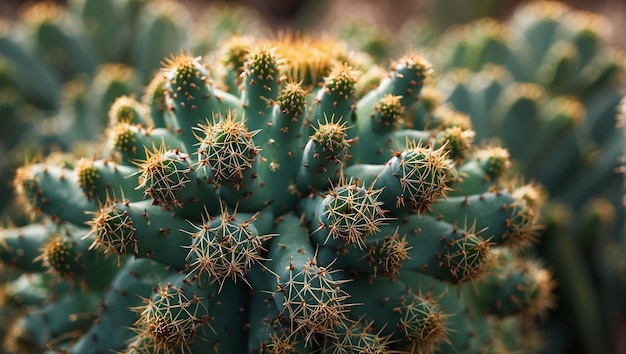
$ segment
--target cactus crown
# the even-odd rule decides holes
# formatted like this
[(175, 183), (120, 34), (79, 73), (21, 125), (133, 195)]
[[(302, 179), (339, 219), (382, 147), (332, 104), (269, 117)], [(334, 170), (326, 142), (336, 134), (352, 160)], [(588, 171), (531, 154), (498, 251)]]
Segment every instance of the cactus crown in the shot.
[(330, 73), (324, 78), (324, 87), (330, 93), (334, 93), (346, 99), (354, 94), (356, 82), (358, 78), (358, 73), (350, 68), (345, 62), (334, 66)]
[(170, 80), (175, 80), (175, 82), (179, 82), (196, 79), (205, 80), (207, 79), (205, 66), (200, 63), (201, 57), (195, 56), (190, 52), (188, 53), (184, 51), (165, 59), (162, 63), (162, 70)]
[(253, 80), (257, 80), (261, 82), (268, 80), (273, 80), (279, 76), (278, 68), (279, 64), (273, 49), (265, 45), (261, 45), (250, 53), (248, 59), (245, 63), (245, 68), (244, 72)]
[(400, 96), (396, 96), (389, 94), (385, 94), (381, 100), (376, 104), (375, 111), (379, 113), (380, 124), (394, 128), (396, 128), (401, 121), (405, 108), (401, 105)]
[(422, 213), (428, 210), (430, 204), (434, 203), (439, 198), (445, 196), (452, 173), (452, 166), (448, 157), (448, 152), (442, 147), (435, 149), (423, 146), (419, 143), (411, 143), (409, 148), (401, 153), (397, 153), (390, 161), (389, 165), (399, 165), (399, 175), (397, 176), (402, 191), (398, 197), (397, 204), (400, 205), (410, 204), (418, 213)]
[(110, 127), (110, 133), (109, 141), (111, 141), (114, 148), (118, 151), (126, 152), (129, 151), (134, 151), (135, 147), (136, 135), (136, 131), (133, 126), (128, 123), (124, 122), (120, 122)]
[(150, 349), (154, 352), (170, 353), (185, 352), (203, 326), (208, 320), (207, 308), (198, 294), (189, 295), (180, 287), (175, 286), (170, 283), (159, 284), (153, 297), (143, 300), (147, 304), (131, 309), (140, 315), (133, 328), (141, 338), (145, 340), (146, 349)]
[(245, 277), (252, 266), (265, 260), (263, 242), (269, 239), (273, 235), (259, 235), (256, 229), (251, 223), (256, 218), (254, 214), (250, 220), (243, 220), (237, 217), (236, 212), (231, 213), (223, 207), (219, 219), (213, 220), (206, 214), (201, 225), (192, 225), (196, 231), (187, 232), (192, 236), (192, 244), (185, 247), (190, 249), (187, 257), (190, 262), (191, 273), (195, 277), (199, 277), (205, 273), (209, 275), (212, 282), (219, 282), (221, 288), (226, 280), (240, 280), (247, 282)]
[(407, 294), (407, 298), (402, 300), (399, 305), (400, 311), (402, 317), (398, 325), (406, 337), (410, 338), (414, 349), (421, 353), (430, 353), (434, 352), (434, 346), (442, 341), (447, 340), (447, 332), (445, 324), (445, 320), (446, 316), (441, 313), (437, 305), (427, 298), (416, 295)]
[(201, 134), (196, 136), (200, 142), (200, 146), (198, 151), (200, 166), (208, 170), (207, 175), (211, 176), (216, 182), (230, 182), (236, 184), (241, 182), (243, 171), (251, 168), (260, 151), (254, 142), (253, 138), (257, 131), (249, 132), (244, 122), (237, 120), (235, 116), (229, 114), (225, 117), (221, 117), (217, 115), (213, 117), (213, 122), (197, 127)]
[(470, 151), (475, 134), (474, 130), (462, 130), (459, 126), (448, 128), (443, 131), (441, 136), (438, 140), (439, 144), (444, 146), (449, 153), (449, 157), (455, 161), (460, 161), (464, 159)]
[[(136, 101), (134, 97), (125, 96), (117, 97), (109, 110), (109, 118), (110, 122), (133, 123), (142, 123), (146, 114), (143, 110), (143, 108), (138, 101)], [(108, 123), (111, 125), (113, 123)]]
[(317, 143), (324, 151), (335, 152), (335, 156), (339, 156), (343, 153), (345, 153), (346, 148), (351, 144), (346, 138), (346, 127), (345, 123), (340, 123), (326, 120), (324, 123), (320, 122), (318, 127), (314, 127), (315, 131), (311, 138), (311, 140)]
[(42, 1), (44, 2), (31, 3), (21, 9), (19, 16), (24, 23), (31, 25), (38, 25), (48, 23), (59, 23), (63, 18), (67, 16), (65, 8), (52, 1)]
[(293, 264), (289, 264), (289, 277), (281, 281), (276, 292), (281, 294), (283, 299), (283, 305), (291, 322), (292, 331), (304, 332), (308, 341), (314, 333), (332, 334), (335, 327), (340, 326), (348, 320), (346, 316), (349, 306), (346, 302), (348, 296), (339, 288), (342, 281), (334, 280), (330, 269), (316, 265), (314, 261), (310, 260), (304, 264), (301, 269), (294, 268)]
[(136, 73), (134, 69), (128, 65), (120, 63), (108, 63), (101, 66), (97, 71), (92, 84), (94, 87), (101, 88), (110, 87), (109, 83), (114, 83), (125, 84), (133, 82), (136, 78)]
[(563, 127), (574, 127), (584, 123), (586, 115), (586, 110), (581, 102), (573, 97), (569, 96), (560, 96), (550, 100), (547, 105), (546, 110), (552, 113), (549, 116), (552, 121)]
[(361, 321), (356, 321), (345, 328), (338, 333), (338, 339), (329, 346), (326, 350), (330, 353), (337, 354), (347, 352), (355, 352), (371, 354), (380, 354), (389, 353), (389, 346), (392, 340), (389, 336), (382, 335), (380, 332), (376, 333), (374, 328), (372, 322), (365, 324)]
[(304, 113), (304, 110), (307, 92), (303, 89), (300, 83), (291, 82), (287, 82), (281, 91), (280, 95), (278, 97), (278, 106), (280, 107), (282, 112), (294, 116)]
[(435, 125), (442, 129), (446, 129), (456, 127), (460, 128), (463, 131), (467, 131), (472, 129), (471, 119), (468, 115), (458, 111), (452, 109), (446, 105), (442, 105), (435, 109), (434, 113), (435, 119)]
[(367, 249), (367, 254), (361, 259), (374, 267), (373, 277), (379, 276), (388, 277), (395, 279), (399, 274), (403, 263), (409, 259), (412, 246), (409, 245), (406, 235), (400, 235), (397, 230), (393, 234), (385, 236), (381, 241), (374, 243)]
[(103, 249), (106, 254), (113, 254), (118, 255), (118, 260), (122, 255), (131, 254), (137, 254), (138, 250), (137, 245), (137, 240), (135, 236), (135, 229), (132, 218), (124, 211), (119, 211), (115, 209), (113, 200), (109, 200), (97, 211), (93, 220), (89, 222), (94, 239), (90, 249)]
[(452, 276), (460, 282), (466, 281), (470, 281), (479, 279), (488, 273), (489, 268), (493, 263), (493, 256), (490, 249), (489, 241), (485, 241), (474, 232), (473, 228), (468, 228), (467, 232), (463, 234), (460, 241), (453, 242), (452, 246), (452, 250), (447, 253), (443, 256), (443, 260), (447, 267), (451, 270)]
[(362, 187), (355, 181), (343, 181), (325, 195), (322, 203), (324, 210), (320, 218), (320, 222), (318, 230), (323, 230), (327, 232), (327, 238), (337, 239), (341, 239), (347, 244), (353, 243), (362, 248), (364, 245), (364, 239), (371, 234), (377, 232), (386, 219), (382, 207), (382, 203), (377, 200), (382, 190), (376, 190), (371, 186), (367, 188)]
[(233, 36), (226, 41), (223, 45), (224, 49), (224, 64), (228, 69), (233, 70), (239, 70), (243, 68), (246, 62), (246, 60), (250, 52), (250, 48), (253, 42), (252, 38), (244, 36)]
[(78, 184), (85, 194), (89, 199), (94, 198), (92, 193), (95, 188), (96, 182), (100, 177), (97, 169), (94, 165), (93, 160), (83, 158), (78, 161), (75, 169), (78, 181)]
[(80, 268), (80, 264), (79, 259), (82, 255), (75, 250), (75, 241), (56, 232), (50, 237), (49, 241), (45, 246), (40, 257), (35, 259), (35, 261), (42, 260), (45, 266), (50, 268), (50, 270), (61, 277), (61, 278), (70, 280), (74, 278), (75, 274)]
[(166, 208), (177, 207), (181, 207), (186, 200), (180, 200), (176, 192), (184, 188), (187, 184), (192, 182), (190, 175), (193, 169), (188, 155), (177, 150), (169, 150), (165, 151), (166, 146), (162, 145), (153, 151), (146, 150), (147, 157), (145, 161), (138, 161), (139, 171), (139, 184), (137, 188), (144, 189), (145, 194), (150, 196), (154, 203)]
[(486, 164), (487, 177), (493, 180), (495, 180), (504, 175), (511, 165), (509, 151), (501, 147), (495, 146), (477, 150), (476, 157), (478, 161)]

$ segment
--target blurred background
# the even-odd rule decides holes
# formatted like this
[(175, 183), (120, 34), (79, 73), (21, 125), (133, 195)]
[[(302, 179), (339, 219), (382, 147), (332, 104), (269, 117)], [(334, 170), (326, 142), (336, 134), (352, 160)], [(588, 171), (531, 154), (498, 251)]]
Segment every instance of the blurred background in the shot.
[[(251, 0), (215, 1), (207, 0), (183, 0), (179, 2), (193, 8), (201, 8), (214, 3), (226, 3), (245, 6), (256, 9), (262, 14), (265, 21), (274, 29), (297, 29), (312, 28), (320, 31), (333, 26), (339, 18), (346, 19), (353, 19), (382, 26), (391, 31), (398, 30), (401, 25), (417, 14), (422, 14), (441, 30), (456, 24), (462, 24), (481, 17), (487, 16), (503, 19), (507, 18), (518, 5), (528, 1), (520, 0), (478, 0), (474, 1), (458, 0), (401, 0), (390, 2), (374, 0)], [(611, 36), (613, 44), (623, 47), (626, 40), (626, 0), (567, 0), (562, 2), (578, 9), (594, 12), (605, 16), (614, 26)], [(14, 0), (1, 0), (0, 5), (0, 16), (5, 17), (14, 17), (22, 5), (28, 1)], [(64, 4), (68, 1), (57, 0), (58, 3)]]

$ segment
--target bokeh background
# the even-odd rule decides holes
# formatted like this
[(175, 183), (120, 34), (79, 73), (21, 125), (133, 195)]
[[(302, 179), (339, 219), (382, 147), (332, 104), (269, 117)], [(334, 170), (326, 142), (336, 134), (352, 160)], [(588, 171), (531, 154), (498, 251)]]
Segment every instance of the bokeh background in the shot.
[[(331, 27), (340, 19), (350, 18), (382, 26), (391, 31), (397, 30), (407, 20), (417, 14), (422, 14), (441, 29), (457, 24), (461, 24), (485, 16), (506, 19), (517, 6), (527, 1), (519, 0), (477, 0), (473, 1), (459, 0), (405, 0), (389, 1), (367, 0), (235, 0), (220, 2), (247, 6), (258, 10), (268, 24), (275, 29), (299, 29), (310, 28), (321, 30)], [(594, 12), (604, 16), (613, 24), (612, 43), (623, 47), (626, 40), (626, 0), (568, 0), (562, 2), (578, 9)], [(12, 0), (1, 0), (0, 5), (0, 14), (9, 17), (16, 15), (22, 5), (28, 1)], [(182, 0), (181, 2), (192, 8), (203, 7), (219, 1), (203, 0)], [(58, 3), (67, 3), (59, 0)]]

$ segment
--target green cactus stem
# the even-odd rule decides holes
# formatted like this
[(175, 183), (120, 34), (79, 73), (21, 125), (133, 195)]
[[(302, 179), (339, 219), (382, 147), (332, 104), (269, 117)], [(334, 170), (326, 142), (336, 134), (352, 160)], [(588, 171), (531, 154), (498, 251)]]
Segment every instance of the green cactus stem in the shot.
[(383, 353), (390, 352), (390, 348), (392, 341), (389, 335), (385, 336), (379, 332), (375, 332), (373, 328), (373, 322), (363, 323), (366, 321), (357, 321), (336, 330), (335, 338), (331, 338), (327, 337), (325, 342), (322, 347), (324, 352), (337, 354), (342, 353), (356, 353), (360, 352)]
[(324, 190), (328, 187), (329, 181), (334, 181), (338, 179), (342, 170), (344, 161), (348, 155), (348, 148), (352, 142), (347, 137), (347, 130), (345, 124), (331, 120), (329, 121), (320, 122), (304, 147), (301, 164), (296, 177), (296, 186), (302, 195), (319, 190)]
[(32, 224), (23, 227), (9, 228), (2, 229), (0, 233), (0, 257), (2, 263), (18, 269), (24, 272), (41, 272), (47, 270), (40, 259), (36, 260), (39, 254), (41, 245), (43, 245), (50, 235), (56, 228), (54, 224)]
[(285, 84), (271, 113), (270, 123), (265, 129), (267, 138), (265, 142), (261, 144), (262, 162), (258, 169), (259, 180), (265, 185), (262, 191), (272, 202), (271, 206), (274, 210), (282, 212), (293, 209), (299, 196), (296, 184), (296, 178), (303, 152), (301, 148), (300, 143), (305, 116), (305, 105), (307, 93), (300, 84), (290, 82)]
[(204, 211), (212, 213), (217, 211), (219, 205), (217, 188), (203, 178), (199, 177), (190, 156), (178, 150), (166, 150), (163, 144), (161, 147), (152, 152), (146, 151), (148, 155), (145, 161), (138, 161), (139, 172), (134, 173), (138, 175), (138, 185), (135, 189), (140, 190), (151, 199), (152, 203), (172, 212), (176, 212), (179, 216), (195, 219)]
[[(104, 290), (115, 276), (117, 271), (114, 259), (105, 257), (103, 253), (90, 250), (91, 240), (84, 237), (87, 233), (88, 229), (74, 227), (68, 225), (50, 232), (46, 241), (41, 243), (39, 249), (41, 254), (33, 260), (41, 261), (48, 271), (79, 288), (86, 288), (95, 293)], [(98, 277), (92, 277), (93, 272), (98, 272)]]
[(185, 146), (179, 138), (167, 128), (154, 128), (148, 127), (138, 124), (132, 124), (121, 122), (113, 125), (108, 128), (108, 139), (107, 143), (108, 157), (119, 161), (121, 164), (130, 165), (136, 164), (142, 160), (146, 160), (149, 152), (163, 146), (170, 150), (178, 149), (185, 152)]
[(109, 350), (122, 350), (134, 334), (131, 328), (133, 324), (137, 319), (137, 313), (128, 310), (144, 304), (142, 299), (146, 299), (151, 295), (155, 285), (155, 280), (160, 278), (165, 279), (172, 275), (172, 271), (166, 270), (165, 265), (146, 259), (139, 259), (133, 260), (129, 259), (119, 270), (116, 276), (111, 283), (111, 287), (105, 294), (102, 305), (96, 315), (97, 321), (94, 321), (85, 334), (70, 349), (69, 353), (96, 352), (105, 352)]
[(245, 63), (243, 72), (244, 78), (244, 88), (242, 92), (242, 100), (245, 114), (248, 121), (248, 128), (253, 131), (259, 130), (259, 142), (264, 142), (268, 138), (264, 136), (265, 128), (270, 121), (273, 104), (277, 99), (280, 93), (280, 73), (278, 65), (278, 59), (272, 49), (266, 46), (262, 46), (249, 52), (248, 59)]
[(476, 280), (484, 276), (492, 266), (493, 256), (489, 242), (480, 237), (471, 227), (464, 229), (429, 216), (411, 215), (405, 218), (400, 218), (397, 223), (381, 226), (378, 232), (365, 239), (364, 243), (365, 247), (360, 248), (348, 245), (331, 250), (327, 247), (320, 249), (318, 257), (321, 264), (331, 264), (347, 271), (358, 271), (371, 277), (381, 276), (394, 279), (404, 270), (424, 273), (440, 280), (455, 284)]
[(341, 290), (340, 286), (344, 281), (335, 279), (333, 270), (317, 265), (314, 251), (307, 239), (307, 231), (301, 224), (300, 218), (291, 215), (286, 215), (279, 222), (276, 231), (280, 236), (274, 239), (269, 249), (269, 269), (276, 274), (274, 300), (278, 309), (290, 322), (290, 329), (304, 334), (308, 345), (313, 334), (324, 334), (331, 335), (334, 328), (342, 323), (346, 318), (346, 313), (350, 306), (346, 302), (348, 295)]
[(250, 311), (249, 322), (246, 326), (249, 328), (248, 335), (248, 347), (251, 352), (259, 353), (286, 352), (306, 352), (306, 341), (301, 332), (292, 332), (290, 329), (289, 319), (282, 316), (275, 302), (272, 293), (274, 292), (268, 290), (275, 286), (275, 275), (262, 266), (253, 266), (249, 274), (250, 283), (254, 293), (250, 301)]
[(181, 52), (181, 53), (165, 60), (163, 64), (163, 73), (167, 79), (165, 89), (168, 105), (173, 112), (177, 123), (176, 132), (180, 137), (187, 151), (191, 151), (197, 143), (193, 130), (198, 124), (203, 124), (212, 119), (216, 115), (225, 114), (231, 109), (241, 109), (241, 104), (232, 102), (238, 100), (231, 95), (211, 86), (208, 69), (200, 61), (200, 57), (194, 57), (189, 53)]
[(149, 78), (158, 69), (162, 58), (187, 48), (191, 45), (190, 34), (186, 25), (191, 19), (191, 13), (187, 7), (175, 1), (166, 0), (149, 3), (144, 3), (140, 11), (134, 19), (130, 9), (125, 9), (117, 16), (129, 18), (130, 25), (135, 27), (135, 35), (129, 49), (132, 55), (131, 64), (139, 69), (142, 77)]
[(541, 191), (529, 185), (528, 188), (519, 188), (517, 194), (515, 191), (509, 192), (505, 190), (467, 196), (450, 197), (432, 205), (431, 214), (448, 222), (457, 225), (470, 225), (481, 233), (482, 237), (497, 245), (506, 244), (510, 246), (529, 246), (536, 236), (535, 223), (542, 198)]
[(30, 4), (21, 9), (20, 22), (24, 26), (25, 38), (31, 43), (32, 49), (39, 55), (46, 58), (47, 62), (51, 63), (66, 79), (79, 74), (93, 75), (96, 67), (96, 62), (93, 49), (85, 39), (77, 35), (79, 30), (76, 23), (72, 23), (72, 19), (67, 9), (53, 2), (43, 2)]
[(324, 120), (329, 120), (339, 122), (343, 124), (353, 123), (356, 119), (355, 113), (356, 103), (355, 87), (358, 76), (356, 72), (344, 63), (340, 65), (335, 66), (329, 74), (324, 79), (324, 83), (321, 89), (317, 90), (317, 94), (313, 100), (310, 114), (306, 124), (308, 128), (305, 132), (305, 136), (313, 135), (312, 128), (314, 128), (313, 122), (318, 122)]
[(33, 164), (21, 168), (17, 171), (14, 183), (19, 196), (26, 202), (27, 207), (37, 213), (48, 215), (60, 221), (64, 221), (79, 225), (83, 224), (92, 218), (84, 212), (94, 211), (98, 208), (95, 200), (89, 200), (83, 192), (78, 183), (78, 176), (70, 169), (62, 167), (50, 166), (43, 164)]
[(177, 128), (172, 112), (168, 110), (168, 107), (165, 94), (167, 87), (167, 77), (160, 75), (155, 75), (150, 81), (148, 85), (146, 86), (144, 94), (141, 98), (141, 103), (148, 107), (150, 116), (155, 128), (167, 128), (172, 131)]
[(162, 352), (169, 353), (188, 350), (193, 343), (201, 337), (203, 331), (210, 330), (206, 325), (209, 319), (209, 298), (200, 286), (198, 281), (188, 282), (185, 274), (175, 274), (157, 285), (150, 296), (144, 300), (145, 304), (131, 309), (140, 316), (134, 324), (134, 330), (137, 334), (130, 342), (129, 346), (130, 352)]
[(431, 64), (423, 57), (418, 55), (408, 55), (396, 61), (391, 66), (391, 75), (380, 83), (377, 88), (369, 93), (358, 102), (356, 111), (358, 119), (359, 132), (365, 132), (365, 135), (371, 128), (371, 120), (367, 119), (370, 113), (373, 112), (376, 105), (385, 94), (389, 94), (400, 97), (401, 106), (405, 107), (406, 113), (411, 110), (418, 99), (421, 89), (427, 76), (432, 70)]
[(187, 221), (153, 204), (150, 200), (138, 202), (125, 202), (115, 203), (109, 202), (99, 209), (94, 218), (90, 223), (91, 227), (90, 236), (93, 249), (100, 250), (107, 254), (120, 256), (129, 255), (156, 260), (170, 266), (177, 271), (186, 269), (185, 259), (188, 252), (181, 246), (191, 244), (191, 236), (182, 231), (189, 226)]
[(234, 212), (223, 209), (218, 218), (205, 217), (201, 225), (193, 225), (193, 231), (184, 231), (192, 237), (190, 244), (184, 247), (189, 249), (186, 257), (191, 271), (190, 275), (195, 278), (204, 274), (208, 275), (211, 283), (219, 282), (221, 288), (227, 280), (247, 282), (246, 275), (254, 265), (266, 261), (264, 257), (265, 249), (263, 243), (273, 235), (260, 234), (253, 222), (260, 216)]
[(343, 181), (332, 189), (327, 194), (317, 195), (312, 195), (308, 198), (301, 200), (300, 205), (305, 222), (310, 225), (309, 228), (313, 230), (312, 239), (315, 243), (332, 247), (336, 247), (347, 244), (354, 244), (361, 248), (365, 245), (365, 239), (380, 230), (380, 226), (387, 222), (382, 205), (379, 201), (381, 190), (377, 190), (372, 187), (366, 188), (351, 180)]
[(382, 189), (380, 197), (384, 208), (390, 211), (393, 216), (414, 211), (420, 213), (427, 211), (434, 202), (445, 195), (453, 173), (453, 164), (448, 158), (448, 154), (443, 148), (435, 149), (418, 144), (414, 146), (410, 146), (404, 151), (396, 153), (386, 164), (372, 165), (363, 164), (350, 166), (345, 169), (345, 175), (352, 178), (357, 178), (365, 185), (373, 184), (374, 189)]
[(77, 177), (77, 182), (88, 201), (94, 201), (100, 204), (104, 203), (108, 200), (120, 199), (138, 200), (142, 200), (142, 193), (135, 188), (135, 183), (132, 177), (136, 172), (136, 168), (129, 166), (121, 165), (111, 160), (92, 160), (83, 158), (76, 163), (75, 168), (75, 173)]
[(101, 292), (88, 292), (74, 291), (61, 297), (22, 317), (17, 318), (10, 329), (9, 342), (4, 344), (10, 352), (42, 352), (47, 349), (63, 348), (63, 346), (81, 336), (92, 322), (102, 296)]
[(432, 353), (438, 344), (447, 340), (448, 332), (446, 325), (448, 315), (442, 312), (436, 300), (427, 293), (415, 293), (401, 281), (382, 278), (367, 279), (361, 278), (341, 285), (351, 294), (351, 300), (358, 304), (350, 308), (350, 315), (356, 318), (372, 321), (374, 330), (384, 336), (389, 335), (396, 345), (408, 345), (412, 352)]
[[(514, 127), (519, 108), (560, 119), (575, 111), (567, 107), (543, 106), (529, 94), (513, 92), (513, 100), (503, 100), (514, 81), (500, 66), (474, 77), (468, 67), (437, 80), (426, 57), (410, 52), (384, 70), (363, 53), (352, 52), (335, 39), (282, 33), (267, 41), (243, 32), (203, 57), (176, 48), (151, 81), (145, 75), (161, 50), (187, 45), (195, 52), (228, 31), (209, 20), (178, 41), (188, 23), (177, 23), (179, 3), (132, 0), (105, 5), (89, 0), (74, 0), (90, 19), (102, 5), (103, 17), (84, 33), (96, 38), (116, 11), (121, 11), (119, 33), (132, 28), (138, 32), (126, 39), (108, 38), (103, 51), (119, 49), (142, 68), (104, 64), (92, 82), (81, 78), (67, 85), (62, 111), (33, 132), (77, 148), (70, 153), (50, 155), (18, 169), (15, 184), (31, 218), (0, 230), (0, 260), (3, 264), (0, 291), (5, 296), (0, 307), (0, 336), (5, 342), (31, 344), (36, 352), (95, 353), (360, 353), (479, 353), (534, 348), (535, 317), (544, 311), (553, 290), (551, 273), (530, 260), (537, 254), (520, 252), (535, 240), (544, 190), (536, 184), (524, 185), (509, 151), (495, 140), (482, 142), (472, 120), (506, 112), (503, 126)], [(480, 38), (457, 47), (459, 55), (514, 53), (486, 24)], [(583, 140), (599, 148), (610, 120), (600, 116), (608, 111), (612, 97), (587, 112), (593, 122)], [(35, 330), (2, 332), (12, 318), (24, 319), (52, 307), (59, 318), (44, 319)], [(94, 298), (86, 322), (67, 323), (67, 318), (82, 318), (80, 310), (58, 304), (80, 294)], [(590, 76), (602, 83), (610, 73), (610, 65)], [(61, 336), (43, 331), (58, 321)], [(150, 82), (140, 99), (137, 83)], [(606, 172), (599, 172), (592, 180), (601, 181)], [(469, 65), (479, 66), (481, 58), (475, 57)], [(69, 132), (75, 124), (82, 132)], [(478, 126), (483, 133), (490, 124)]]
[(508, 150), (497, 146), (491, 146), (474, 151), (470, 157), (457, 168), (458, 177), (450, 185), (451, 190), (447, 192), (448, 196), (469, 195), (485, 193), (498, 186), (510, 167), (511, 163)]
[(151, 117), (148, 111), (148, 107), (144, 105), (133, 97), (129, 96), (119, 96), (114, 101), (108, 111), (109, 121), (109, 125), (113, 125), (116, 123), (132, 123), (136, 124), (153, 125), (150, 121)]
[(475, 288), (467, 292), (475, 291), (471, 297), (478, 308), (483, 311), (501, 317), (516, 315), (521, 315), (529, 319), (545, 316), (547, 311), (554, 306), (553, 290), (555, 285), (548, 270), (541, 267), (534, 262), (519, 259), (515, 254), (506, 251), (498, 255), (498, 260), (492, 272), (475, 283)]

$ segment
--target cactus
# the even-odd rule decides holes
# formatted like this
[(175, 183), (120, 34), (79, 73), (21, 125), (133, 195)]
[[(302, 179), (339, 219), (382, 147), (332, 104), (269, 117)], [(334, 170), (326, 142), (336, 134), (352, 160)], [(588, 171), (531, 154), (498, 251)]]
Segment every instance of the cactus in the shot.
[[(548, 270), (535, 266), (522, 273), (503, 270), (533, 239), (541, 196), (531, 195), (532, 185), (524, 186), (505, 178), (508, 154), (474, 148), (470, 120), (449, 121), (428, 129), (407, 127), (411, 114), (420, 110), (417, 102), (423, 82), (431, 73), (431, 64), (423, 57), (410, 52), (389, 66), (389, 81), (358, 97), (359, 71), (368, 69), (363, 62), (354, 62), (332, 38), (286, 36), (246, 46), (243, 65), (227, 67), (235, 71), (226, 77), (186, 50), (163, 60), (163, 68), (140, 100), (121, 92), (109, 112), (105, 144), (99, 154), (81, 157), (57, 167), (52, 160), (27, 164), (19, 169), (15, 183), (18, 193), (34, 219), (31, 225), (2, 230), (1, 259), (9, 266), (55, 279), (43, 285), (46, 295), (33, 306), (22, 305), (29, 317), (12, 324), (4, 339), (9, 348), (51, 349), (69, 352), (257, 352), (314, 351), (436, 352), (463, 342), (449, 326), (449, 318), (466, 314), (448, 311), (438, 300), (445, 295), (453, 310), (466, 306), (480, 310), (498, 308), (499, 295), (526, 299), (494, 317), (526, 316), (532, 320), (552, 305), (547, 301), (535, 301), (534, 278), (550, 279)], [(42, 337), (34, 327), (22, 324), (39, 311), (78, 311), (76, 298), (89, 296), (104, 305), (79, 310), (101, 319), (87, 328), (80, 323), (49, 323), (49, 337)], [(228, 91), (220, 89), (219, 79), (242, 77), (240, 89)], [(486, 336), (508, 331), (483, 322)], [(478, 286), (493, 290), (484, 298), (470, 290)], [(115, 334), (109, 342), (100, 340), (107, 331)], [(419, 274), (425, 280), (409, 281), (410, 274)], [(429, 288), (435, 285), (442, 289), (436, 297)], [(382, 136), (393, 143), (375, 145)], [(547, 298), (553, 289), (547, 287), (540, 297)], [(365, 289), (377, 289), (374, 298)], [(52, 286), (69, 282), (70, 287)]]
[[(624, 188), (623, 177), (624, 127), (618, 115), (623, 114), (624, 53), (608, 44), (608, 37), (611, 27), (605, 18), (555, 2), (535, 1), (519, 7), (508, 21), (480, 20), (443, 35), (440, 48), (439, 70), (448, 72), (436, 85), (442, 92), (444, 101), (456, 109), (474, 117), (476, 139), (496, 138), (508, 149), (514, 168), (541, 184), (550, 198), (542, 213), (548, 227), (538, 231), (542, 242), (533, 247), (553, 269), (564, 302), (550, 320), (565, 330), (565, 335), (552, 335), (550, 339), (553, 348), (576, 343), (570, 349), (577, 347), (586, 352), (610, 352), (620, 345), (609, 334), (618, 322), (622, 324), (626, 307), (623, 301), (626, 284), (621, 270), (626, 244), (624, 237)], [(576, 272), (573, 262), (581, 265)], [(578, 311), (583, 303), (586, 311)]]
[[(0, 258), (5, 265), (42, 277), (32, 303), (16, 303), (5, 307), (26, 313), (25, 320), (11, 321), (4, 342), (14, 350), (81, 352), (221, 352), (228, 353), (319, 352), (481, 352), (494, 336), (500, 346), (514, 350), (526, 348), (525, 332), (516, 338), (516, 325), (531, 324), (553, 305), (550, 272), (529, 260), (523, 251), (534, 243), (543, 194), (536, 184), (524, 184), (510, 171), (507, 151), (495, 145), (487, 148), (476, 147), (470, 117), (442, 107), (436, 123), (424, 128), (412, 115), (425, 110), (419, 96), (433, 69), (425, 57), (412, 52), (391, 63), (386, 78), (373, 90), (363, 83), (370, 63), (348, 53), (336, 39), (284, 34), (275, 38), (237, 42), (243, 46), (241, 64), (215, 68), (187, 50), (166, 58), (141, 99), (120, 91), (109, 111), (104, 142), (94, 142), (94, 153), (57, 165), (53, 156), (20, 167), (13, 183), (33, 223), (1, 229)], [(42, 312), (79, 314), (98, 321), (48, 321), (44, 338), (30, 322)], [(94, 300), (79, 309), (65, 305), (64, 300), (76, 297)], [(4, 287), (18, 292), (18, 278), (5, 280)], [(240, 87), (232, 89), (232, 78), (241, 78)], [(225, 50), (207, 56), (230, 55)]]

